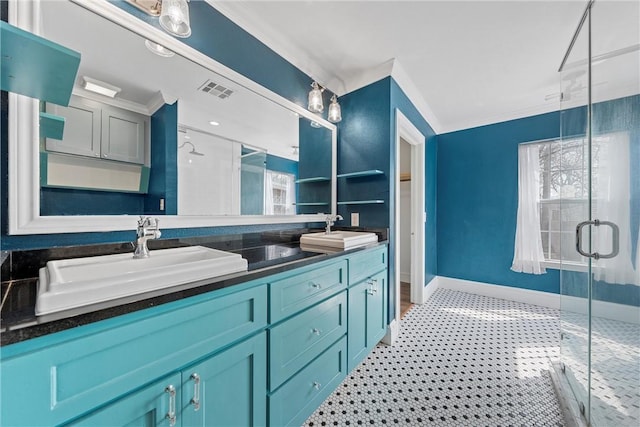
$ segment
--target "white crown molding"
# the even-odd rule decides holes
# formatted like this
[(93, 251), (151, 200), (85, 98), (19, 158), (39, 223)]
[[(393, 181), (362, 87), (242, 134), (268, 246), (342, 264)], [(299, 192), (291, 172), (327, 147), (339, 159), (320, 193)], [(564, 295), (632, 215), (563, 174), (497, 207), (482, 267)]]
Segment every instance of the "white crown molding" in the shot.
[(289, 42), (283, 37), (261, 24), (260, 16), (250, 17), (245, 14), (239, 14), (236, 9), (241, 6), (243, 2), (222, 2), (214, 0), (204, 0), (210, 5), (245, 31), (250, 34), (315, 81), (325, 88), (339, 96), (345, 93), (345, 85), (340, 78), (327, 70), (309, 55), (308, 51), (297, 47)]
[(396, 82), (415, 107), (431, 127), (436, 134), (442, 133), (442, 126), (436, 115), (406, 72), (397, 59), (394, 58), (391, 76)]

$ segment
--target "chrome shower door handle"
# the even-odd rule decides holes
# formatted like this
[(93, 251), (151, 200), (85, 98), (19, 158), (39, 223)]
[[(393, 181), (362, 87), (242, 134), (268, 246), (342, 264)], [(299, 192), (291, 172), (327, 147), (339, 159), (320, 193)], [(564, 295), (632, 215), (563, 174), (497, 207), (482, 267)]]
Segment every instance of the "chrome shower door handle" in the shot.
[[(608, 221), (601, 221), (596, 219), (592, 221), (585, 221), (578, 224), (576, 228), (576, 249), (579, 254), (586, 257), (596, 259), (608, 259), (613, 258), (619, 254), (619, 228), (615, 223)], [(589, 253), (582, 251), (582, 228), (587, 225), (592, 225), (597, 227), (603, 225), (611, 227), (612, 231), (612, 251), (608, 254), (600, 254), (597, 252)]]

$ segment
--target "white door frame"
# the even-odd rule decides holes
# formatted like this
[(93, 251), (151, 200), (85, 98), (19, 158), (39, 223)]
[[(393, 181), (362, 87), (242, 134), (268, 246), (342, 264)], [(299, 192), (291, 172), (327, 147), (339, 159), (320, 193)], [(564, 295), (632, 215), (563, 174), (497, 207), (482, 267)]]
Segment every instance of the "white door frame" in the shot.
[(411, 301), (420, 304), (424, 303), (425, 267), (425, 223), (426, 219), (425, 204), (425, 137), (396, 107), (395, 164), (395, 175), (394, 179), (395, 191), (395, 207), (394, 211), (395, 221), (394, 233), (395, 243), (395, 267), (396, 299), (395, 316), (390, 325), (391, 344), (397, 336), (400, 319), (400, 246), (399, 242), (400, 234), (400, 154), (401, 138), (411, 145)]

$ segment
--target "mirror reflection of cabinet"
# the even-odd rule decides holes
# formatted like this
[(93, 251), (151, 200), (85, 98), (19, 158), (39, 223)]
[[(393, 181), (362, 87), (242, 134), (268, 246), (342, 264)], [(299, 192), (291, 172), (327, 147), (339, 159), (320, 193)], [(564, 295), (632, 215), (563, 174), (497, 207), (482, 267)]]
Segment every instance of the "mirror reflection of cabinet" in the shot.
[(73, 96), (68, 107), (47, 103), (46, 112), (65, 118), (65, 130), (62, 140), (46, 138), (45, 147), (47, 151), (139, 164), (145, 164), (146, 131), (149, 127), (149, 118), (141, 114), (125, 110), (83, 98)]

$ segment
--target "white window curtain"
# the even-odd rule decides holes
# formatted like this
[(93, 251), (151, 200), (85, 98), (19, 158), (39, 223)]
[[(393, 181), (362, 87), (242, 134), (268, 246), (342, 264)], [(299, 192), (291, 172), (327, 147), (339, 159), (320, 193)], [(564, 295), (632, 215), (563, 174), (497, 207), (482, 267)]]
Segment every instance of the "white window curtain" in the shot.
[(287, 184), (286, 201), (285, 199), (286, 207), (286, 214), (290, 215), (295, 214), (295, 205), (296, 201), (295, 194), (295, 181), (293, 175), (289, 175), (289, 180), (288, 178)]
[(266, 215), (272, 215), (275, 213), (273, 195), (273, 173), (267, 169), (265, 176), (265, 187), (264, 200), (265, 206), (264, 211)]
[(511, 271), (533, 274), (544, 274), (546, 270), (543, 265), (544, 259), (541, 236), (539, 206), (540, 171), (539, 158), (539, 144), (521, 144), (518, 149), (518, 200), (517, 219), (514, 255)]
[[(594, 279), (604, 281), (608, 283), (640, 285), (640, 266), (636, 265), (635, 271), (632, 260), (632, 251), (630, 202), (630, 166), (629, 137), (627, 133), (620, 132), (598, 139), (599, 149), (599, 162), (592, 175), (597, 178), (595, 186), (595, 218), (615, 223), (619, 228), (619, 252), (616, 257), (608, 259), (599, 259), (593, 263)], [(612, 232), (610, 227), (606, 226), (593, 227), (593, 246), (598, 253), (605, 254), (612, 251)]]

